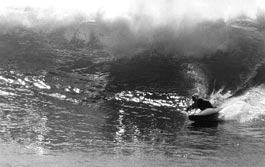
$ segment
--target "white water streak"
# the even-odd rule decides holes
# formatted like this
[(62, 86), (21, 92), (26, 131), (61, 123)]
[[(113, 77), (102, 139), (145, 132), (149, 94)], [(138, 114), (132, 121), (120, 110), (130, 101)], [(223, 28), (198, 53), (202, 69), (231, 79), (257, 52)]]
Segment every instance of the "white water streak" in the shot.
[(255, 120), (260, 118), (260, 117), (265, 115), (265, 87), (263, 86), (258, 86), (260, 87), (253, 88), (248, 91), (244, 94), (240, 96), (227, 99), (220, 107), (223, 109), (219, 112), (222, 114), (224, 120), (235, 120), (239, 122), (246, 122)]

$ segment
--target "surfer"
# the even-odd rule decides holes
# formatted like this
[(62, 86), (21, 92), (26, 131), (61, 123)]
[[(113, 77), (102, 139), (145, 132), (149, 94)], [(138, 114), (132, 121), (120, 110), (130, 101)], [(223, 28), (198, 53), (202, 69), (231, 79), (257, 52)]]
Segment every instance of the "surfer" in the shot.
[(193, 96), (192, 94), (192, 99), (194, 103), (186, 109), (186, 113), (187, 112), (191, 109), (196, 109), (198, 108), (202, 111), (208, 108), (214, 108), (211, 103), (207, 100), (205, 100), (201, 98), (200, 98), (198, 94), (194, 94)]

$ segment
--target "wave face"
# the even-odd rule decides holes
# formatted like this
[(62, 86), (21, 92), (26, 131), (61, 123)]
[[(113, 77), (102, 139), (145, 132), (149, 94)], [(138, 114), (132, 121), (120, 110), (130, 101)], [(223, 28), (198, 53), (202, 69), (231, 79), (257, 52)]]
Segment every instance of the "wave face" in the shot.
[[(263, 87), (257, 87), (264, 84), (264, 70), (265, 66), (264, 61), (264, 57), (265, 53), (264, 46), (265, 39), (263, 30), (259, 28), (259, 22), (245, 19), (241, 20), (239, 19), (227, 23), (221, 21), (211, 22), (204, 22), (197, 25), (188, 32), (182, 31), (183, 34), (178, 36), (174, 39), (174, 34), (168, 36), (168, 40), (162, 38), (154, 39), (151, 46), (145, 48), (143, 52), (138, 52), (133, 56), (123, 56), (110, 65), (110, 80), (108, 88), (118, 92), (122, 90), (135, 90), (158, 92), (173, 92), (183, 96), (188, 96), (196, 92), (209, 99), (215, 104), (224, 108), (223, 112), (225, 119), (232, 119), (240, 121), (247, 120), (256, 117), (257, 115), (253, 102), (257, 101), (258, 104), (264, 96), (262, 92), (256, 95), (254, 90), (258, 90), (263, 91)], [(166, 32), (161, 31), (159, 35), (169, 33), (168, 28)], [(258, 109), (257, 113), (263, 113), (262, 109)], [(229, 108), (229, 104), (233, 104), (233, 108)], [(252, 114), (247, 113), (254, 110)], [(246, 101), (241, 99), (251, 99)], [(231, 111), (236, 109), (236, 113)]]
[[(16, 25), (5, 31), (1, 32), (1, 65), (6, 69), (12, 69), (16, 68), (25, 73), (35, 71), (47, 71), (52, 73), (56, 71), (69, 73), (73, 72), (84, 73), (90, 77), (90, 73), (97, 73), (96, 77), (92, 77), (92, 81), (99, 77), (104, 76), (104, 82), (99, 84), (100, 91), (96, 93), (108, 97), (114, 94), (129, 91), (135, 92), (139, 91), (145, 93), (149, 92), (160, 95), (172, 93), (180, 98), (186, 98), (195, 93), (200, 93), (202, 97), (208, 98), (217, 106), (227, 107), (230, 101), (237, 97), (244, 97), (254, 89), (260, 89), (264, 82), (265, 65), (264, 60), (265, 51), (264, 46), (265, 39), (263, 21), (246, 19), (223, 20), (209, 21), (203, 21), (192, 24), (184, 22), (180, 24), (153, 26), (143, 22), (134, 26), (131, 22), (122, 19), (110, 22), (98, 19), (94, 23), (83, 20), (48, 28), (27, 28), (20, 25)], [(166, 100), (166, 106), (172, 102), (162, 95), (161, 100)], [(132, 96), (138, 97), (133, 92)], [(254, 96), (248, 96), (253, 100)], [(228, 115), (227, 119), (232, 118)]]
[[(216, 28), (217, 23), (212, 24), (206, 23), (198, 26), (195, 32), (189, 36), (188, 35), (182, 38), (187, 45), (181, 44), (175, 41), (174, 49), (171, 45), (170, 41), (162, 41), (162, 43), (154, 45), (146, 51), (137, 54), (131, 58), (124, 57), (112, 65), (111, 72), (114, 82), (117, 83), (138, 87), (137, 83), (148, 87), (153, 84), (154, 86), (165, 87), (170, 84), (174, 87), (181, 88), (181, 84), (187, 86), (186, 89), (189, 93), (192, 86), (191, 81), (196, 89), (190, 92), (198, 91), (204, 95), (208, 95), (213, 92), (222, 89), (225, 91), (232, 91), (235, 95), (254, 85), (262, 84), (264, 79), (262, 74), (264, 66), (264, 34), (255, 27), (249, 27), (236, 24), (229, 24), (221, 25), (221, 28)], [(197, 43), (200, 39), (202, 44)], [(211, 45), (211, 42), (216, 43)], [(193, 42), (196, 44), (189, 44)], [(223, 37), (218, 37), (218, 35)]]

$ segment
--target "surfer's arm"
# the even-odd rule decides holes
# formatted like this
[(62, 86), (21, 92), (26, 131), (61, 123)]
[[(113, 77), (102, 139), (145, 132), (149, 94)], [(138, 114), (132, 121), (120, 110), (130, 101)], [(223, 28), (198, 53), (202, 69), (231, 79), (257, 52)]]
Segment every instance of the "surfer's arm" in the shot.
[(187, 107), (186, 112), (187, 112), (192, 109), (198, 108), (197, 104), (195, 103), (191, 105), (192, 106)]

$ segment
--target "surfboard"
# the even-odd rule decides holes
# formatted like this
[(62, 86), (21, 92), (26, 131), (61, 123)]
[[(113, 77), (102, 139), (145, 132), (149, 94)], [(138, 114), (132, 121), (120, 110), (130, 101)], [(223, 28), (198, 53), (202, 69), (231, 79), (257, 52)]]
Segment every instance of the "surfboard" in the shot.
[(198, 122), (207, 122), (220, 121), (219, 115), (219, 111), (222, 109), (218, 108), (209, 108), (207, 109), (206, 109), (200, 112), (189, 114), (188, 117), (191, 121)]

